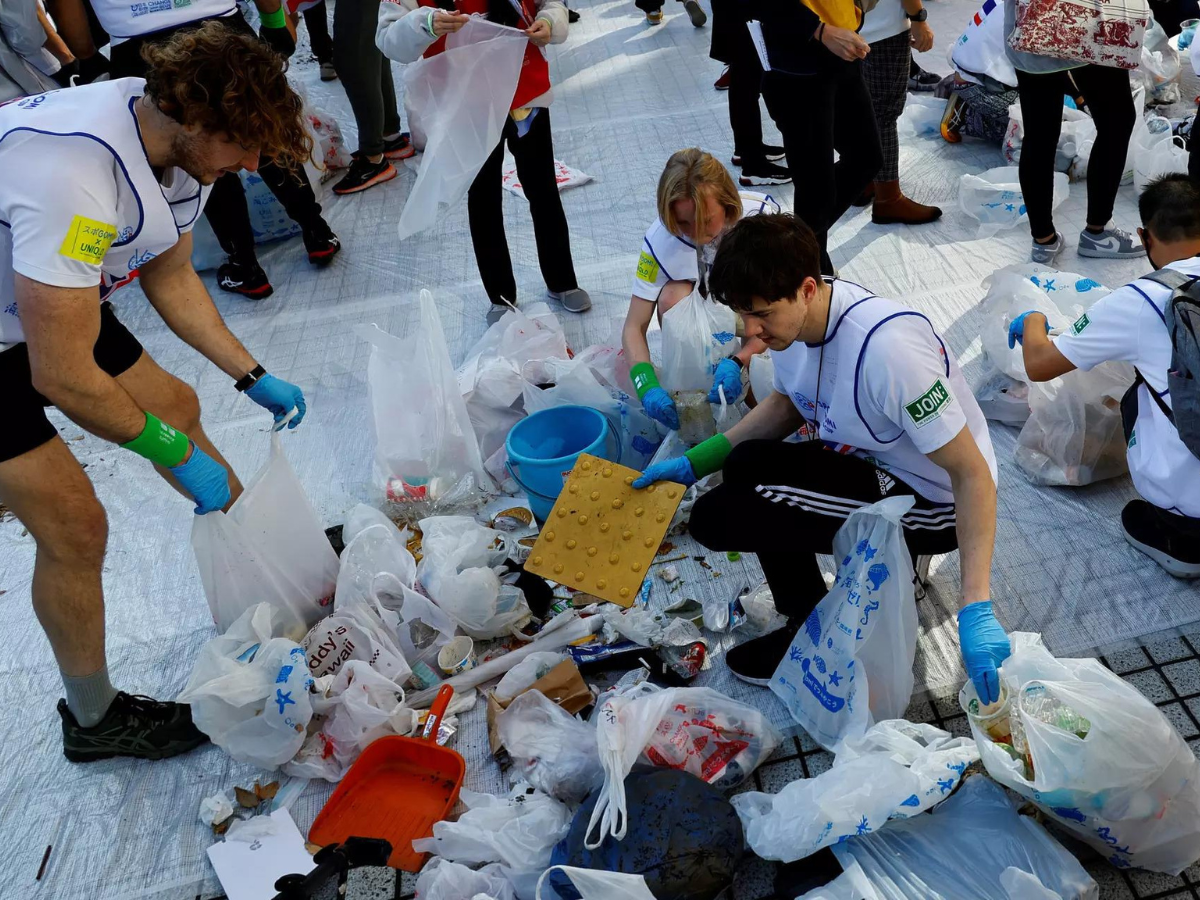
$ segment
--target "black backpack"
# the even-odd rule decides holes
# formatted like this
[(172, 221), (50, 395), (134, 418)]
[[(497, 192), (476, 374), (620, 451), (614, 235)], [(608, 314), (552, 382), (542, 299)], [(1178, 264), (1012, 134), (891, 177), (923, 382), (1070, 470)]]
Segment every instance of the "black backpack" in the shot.
[[(1149, 393), (1165, 416), (1176, 428), (1182, 441), (1194, 456), (1200, 459), (1200, 279), (1169, 269), (1162, 269), (1142, 277), (1173, 291), (1163, 310), (1164, 323), (1171, 341), (1172, 355), (1167, 375), (1167, 386), (1172, 402), (1170, 408), (1151, 386), (1147, 385)], [(1135, 369), (1136, 379), (1122, 403), (1128, 441), (1136, 416), (1136, 394), (1138, 385), (1145, 382), (1141, 372)]]

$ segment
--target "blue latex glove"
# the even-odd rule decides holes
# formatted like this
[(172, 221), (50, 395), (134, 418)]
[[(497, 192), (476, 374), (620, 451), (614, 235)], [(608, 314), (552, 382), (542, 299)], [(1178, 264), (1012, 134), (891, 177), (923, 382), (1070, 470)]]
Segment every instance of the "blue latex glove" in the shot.
[(695, 484), (697, 479), (691, 463), (686, 456), (682, 456), (650, 465), (638, 479), (631, 485), (636, 489), (642, 489), (662, 480), (681, 484), (686, 487)]
[(258, 380), (244, 393), (256, 403), (274, 414), (276, 431), (281, 430), (287, 416), (293, 408), (297, 410), (297, 414), (287, 422), (287, 428), (294, 429), (301, 423), (306, 411), (306, 403), (302, 392), (299, 387), (276, 377), (268, 373)]
[(969, 675), (973, 681), (981, 704), (995, 703), (1000, 697), (1000, 683), (997, 668), (1011, 654), (1011, 645), (1007, 634), (994, 616), (991, 600), (969, 604), (960, 611), (958, 617), (958, 627), (961, 653)]
[(667, 391), (661, 387), (657, 386), (647, 391), (642, 400), (643, 409), (648, 416), (671, 430), (678, 430), (680, 426), (677, 408)]
[(201, 515), (223, 508), (232, 499), (227, 470), (208, 455), (193, 442), (190, 455), (187, 461), (169, 470), (196, 502), (195, 513)]
[[(1023, 344), (1025, 321), (1028, 316), (1036, 312), (1041, 312), (1037, 310), (1031, 310), (1023, 313), (1012, 321), (1008, 329), (1008, 345), (1010, 349), (1014, 349), (1017, 344)], [(1045, 329), (1048, 334), (1051, 330), (1047, 319), (1045, 325)]]
[(715, 370), (713, 385), (708, 395), (708, 403), (721, 403), (721, 398), (717, 388), (723, 388), (726, 404), (732, 404), (737, 400), (742, 391), (741, 370), (736, 362), (731, 358), (725, 358), (718, 363)]

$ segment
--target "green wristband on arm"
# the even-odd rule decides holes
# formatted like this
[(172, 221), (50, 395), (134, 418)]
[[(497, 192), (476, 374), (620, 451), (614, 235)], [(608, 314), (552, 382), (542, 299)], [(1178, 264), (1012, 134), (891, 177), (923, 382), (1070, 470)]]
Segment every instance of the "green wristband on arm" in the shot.
[(121, 446), (157, 464), (170, 468), (177, 466), (184, 460), (188, 453), (190, 441), (187, 435), (164, 423), (148, 411), (145, 415), (145, 427), (139, 436)]
[(732, 446), (728, 438), (723, 434), (718, 434), (699, 444), (684, 454), (691, 464), (697, 479), (703, 478), (720, 470), (732, 450)]
[(270, 28), (286, 28), (286, 18), (282, 4), (275, 12), (265, 13), (259, 10), (259, 18), (262, 26)]
[(644, 398), (646, 393), (653, 388), (661, 386), (651, 363), (644, 362), (633, 365), (630, 370), (630, 378), (640, 401)]

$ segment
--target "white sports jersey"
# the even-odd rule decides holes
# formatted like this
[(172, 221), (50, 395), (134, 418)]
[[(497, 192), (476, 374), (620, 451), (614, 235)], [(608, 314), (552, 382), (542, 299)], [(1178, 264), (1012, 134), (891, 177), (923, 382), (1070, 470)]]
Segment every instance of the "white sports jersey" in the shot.
[(209, 193), (181, 169), (170, 168), (157, 178), (145, 154), (133, 106), (144, 93), (144, 79), (128, 78), (36, 95), (0, 106), (0, 350), (24, 339), (15, 298), (14, 272), (47, 285), (72, 288), (98, 287), (100, 300), (135, 277), (139, 267), (176, 244), (181, 234), (191, 229)]
[(969, 428), (995, 479), (996, 463), (986, 421), (957, 365), (926, 316), (846, 281), (834, 280), (827, 338), (820, 344), (797, 342), (782, 352), (772, 351), (775, 389), (787, 396), (830, 448), (864, 458), (892, 473), (934, 503), (953, 503), (949, 474), (926, 457), (952, 440), (965, 426)]
[[(1200, 460), (1193, 456), (1149, 393), (1153, 389), (1170, 408), (1172, 404), (1166, 378), (1171, 359), (1171, 344), (1164, 322), (1164, 310), (1172, 292), (1159, 284), (1139, 279), (1112, 292), (1089, 308), (1081, 318), (1054, 339), (1058, 349), (1075, 367), (1086, 371), (1107, 360), (1133, 363), (1147, 381), (1138, 388), (1138, 414), (1127, 452), (1130, 473), (1138, 493), (1153, 505), (1190, 517), (1200, 517)], [(1200, 276), (1200, 259), (1194, 257), (1169, 264), (1167, 268), (1192, 276)], [(1052, 322), (1051, 327), (1064, 327), (1068, 323)]]
[[(719, 243), (719, 237), (700, 248), (699, 254), (695, 245), (687, 239), (670, 233), (660, 218), (657, 218), (645, 235), (638, 261), (632, 291), (633, 296), (655, 303), (663, 287), (670, 281), (689, 281), (700, 284), (700, 265), (703, 260), (706, 276), (711, 269)], [(743, 206), (743, 216), (780, 212), (780, 205), (770, 196), (753, 192), (740, 192)]]
[(115, 46), (130, 38), (168, 29), (202, 19), (232, 15), (237, 12), (237, 7), (233, 0), (91, 0), (92, 6), (101, 25), (110, 36), (112, 45)]

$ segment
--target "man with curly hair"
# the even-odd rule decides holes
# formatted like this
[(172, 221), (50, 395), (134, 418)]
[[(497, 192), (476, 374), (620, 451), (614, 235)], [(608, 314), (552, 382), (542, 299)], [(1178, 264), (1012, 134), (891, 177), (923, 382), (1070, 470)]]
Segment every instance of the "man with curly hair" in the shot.
[(256, 169), (261, 155), (295, 167), (310, 149), (298, 99), (285, 82), (283, 59), (253, 37), (210, 23), (148, 50), (148, 78), (126, 78), (26, 97), (0, 107), (0, 393), (4, 398), (5, 425), (0, 430), (0, 498), (26, 527), (38, 546), (31, 591), (34, 609), (55, 653), (67, 696), (58, 703), (68, 760), (87, 761), (121, 755), (158, 759), (187, 751), (207, 739), (193, 725), (188, 707), (119, 692), (108, 681), (101, 574), (107, 539), (106, 517), (87, 476), (44, 412), (51, 404), (87, 431), (147, 459), (171, 486), (194, 502), (197, 515), (228, 508), (241, 492), (241, 484), (201, 427), (199, 402), (192, 388), (160, 368), (116, 317), (110, 298), (114, 290), (138, 277), (147, 298), (172, 331), (229, 376), (234, 387), (274, 414), (276, 427), (299, 425), (306, 408), (301, 389), (269, 374), (226, 327), (191, 264), (192, 230), (212, 184), (225, 173)]

